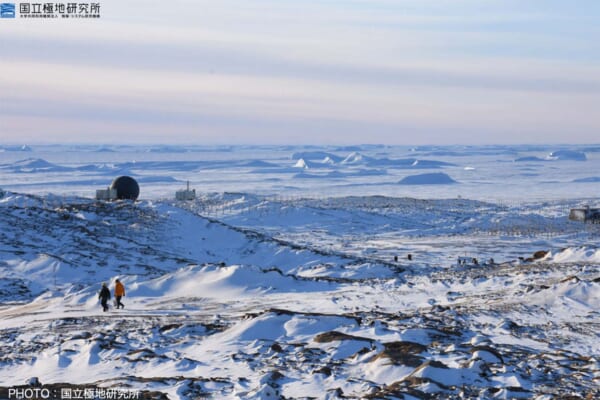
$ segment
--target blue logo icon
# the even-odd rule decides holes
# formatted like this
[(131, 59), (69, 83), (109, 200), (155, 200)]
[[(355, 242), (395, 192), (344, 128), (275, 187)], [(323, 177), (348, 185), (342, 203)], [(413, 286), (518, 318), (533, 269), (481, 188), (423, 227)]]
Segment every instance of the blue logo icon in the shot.
[(13, 3), (0, 3), (0, 18), (15, 18), (15, 4)]

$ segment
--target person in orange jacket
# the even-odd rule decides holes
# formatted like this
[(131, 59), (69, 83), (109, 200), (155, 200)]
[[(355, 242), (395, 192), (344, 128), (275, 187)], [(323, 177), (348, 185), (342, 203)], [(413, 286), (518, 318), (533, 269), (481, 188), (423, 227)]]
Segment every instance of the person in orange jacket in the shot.
[(119, 279), (116, 279), (114, 293), (116, 301), (116, 307), (117, 309), (121, 308), (125, 308), (123, 303), (121, 303), (121, 298), (126, 295), (125, 294), (125, 290), (124, 286), (120, 281)]

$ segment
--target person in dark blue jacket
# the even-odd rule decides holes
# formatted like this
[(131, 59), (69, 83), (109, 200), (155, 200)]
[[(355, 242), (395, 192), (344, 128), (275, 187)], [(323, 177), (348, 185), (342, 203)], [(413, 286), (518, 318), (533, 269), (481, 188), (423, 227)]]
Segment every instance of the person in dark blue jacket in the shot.
[(103, 283), (99, 295), (99, 299), (101, 300), (101, 304), (104, 312), (108, 311), (109, 307), (108, 306), (108, 300), (110, 300), (111, 296), (110, 291), (107, 286), (106, 283)]

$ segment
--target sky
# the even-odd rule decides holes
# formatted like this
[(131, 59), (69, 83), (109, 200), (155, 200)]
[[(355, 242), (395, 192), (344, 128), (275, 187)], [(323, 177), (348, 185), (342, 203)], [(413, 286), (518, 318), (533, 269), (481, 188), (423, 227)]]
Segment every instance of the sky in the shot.
[(99, 19), (0, 19), (0, 144), (76, 143), (287, 144), (353, 144), (372, 143), (410, 145), (428, 144), (599, 143), (600, 133), (600, 2), (596, 0), (557, 1), (553, 0), (295, 0), (172, 0), (165, 2), (98, 0), (101, 8)]

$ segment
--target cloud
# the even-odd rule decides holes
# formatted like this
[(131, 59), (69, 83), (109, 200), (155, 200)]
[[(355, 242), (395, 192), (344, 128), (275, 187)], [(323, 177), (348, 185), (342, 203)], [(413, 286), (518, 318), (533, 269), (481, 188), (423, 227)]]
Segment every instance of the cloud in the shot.
[[(557, 8), (540, 7), (542, 3), (451, 1), (317, 1), (297, 2), (264, 0), (253, 2), (208, 2), (174, 1), (167, 6), (144, 2), (103, 2), (100, 21), (17, 21), (0, 25), (2, 61), (0, 65), (0, 128), (8, 139), (24, 134), (45, 136), (44, 131), (61, 132), (96, 132), (95, 124), (121, 131), (129, 128), (132, 139), (148, 140), (149, 124), (170, 128), (172, 138), (188, 139), (194, 131), (203, 141), (212, 130), (231, 138), (247, 137), (263, 141), (276, 136), (264, 132), (304, 132), (305, 141), (322, 140), (325, 131), (332, 139), (346, 140), (364, 128), (363, 134), (386, 142), (407, 139), (391, 137), (392, 132), (408, 129), (424, 134), (424, 140), (443, 140), (450, 143), (463, 137), (460, 132), (503, 132), (514, 140), (523, 141), (523, 133), (546, 129), (549, 138), (571, 131), (589, 138), (600, 126), (592, 105), (600, 100), (599, 44), (593, 38), (599, 29), (587, 13), (552, 2)], [(487, 135), (480, 140), (497, 141)]]

